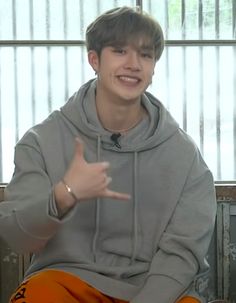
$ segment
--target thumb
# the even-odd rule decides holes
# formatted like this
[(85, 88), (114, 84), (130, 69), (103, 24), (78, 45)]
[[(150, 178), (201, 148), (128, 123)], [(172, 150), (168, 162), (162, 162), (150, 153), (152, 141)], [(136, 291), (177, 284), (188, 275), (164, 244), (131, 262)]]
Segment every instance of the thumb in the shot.
[(84, 161), (85, 161), (84, 156), (84, 145), (82, 141), (77, 137), (75, 141), (75, 156)]

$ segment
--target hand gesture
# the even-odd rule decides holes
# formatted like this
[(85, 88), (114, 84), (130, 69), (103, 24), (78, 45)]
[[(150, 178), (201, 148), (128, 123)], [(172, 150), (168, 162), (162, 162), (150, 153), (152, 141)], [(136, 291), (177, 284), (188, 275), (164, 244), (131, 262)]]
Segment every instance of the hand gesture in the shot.
[(106, 162), (88, 163), (84, 157), (84, 148), (83, 144), (80, 139), (76, 138), (76, 143), (74, 155), (69, 167), (64, 177), (64, 182), (68, 185), (76, 198), (77, 196), (77, 201), (73, 201), (74, 203), (83, 200), (99, 197), (114, 198), (112, 199), (126, 200), (130, 199), (130, 195), (123, 193), (116, 192), (109, 189), (108, 186), (112, 179), (107, 174), (110, 163)]

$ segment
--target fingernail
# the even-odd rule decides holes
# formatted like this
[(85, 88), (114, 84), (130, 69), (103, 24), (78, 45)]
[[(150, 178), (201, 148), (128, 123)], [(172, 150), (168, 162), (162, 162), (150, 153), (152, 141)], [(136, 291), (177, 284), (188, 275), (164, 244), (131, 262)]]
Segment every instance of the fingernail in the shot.
[(110, 163), (108, 162), (104, 162), (102, 163), (105, 168), (108, 168), (110, 165)]

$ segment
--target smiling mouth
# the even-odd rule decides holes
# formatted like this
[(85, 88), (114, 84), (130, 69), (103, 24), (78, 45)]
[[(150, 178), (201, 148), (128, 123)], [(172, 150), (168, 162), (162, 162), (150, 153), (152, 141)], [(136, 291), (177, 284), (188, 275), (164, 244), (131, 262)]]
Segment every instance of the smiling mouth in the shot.
[(140, 82), (141, 80), (140, 78), (127, 76), (118, 76), (118, 79), (126, 83), (132, 84), (136, 84)]

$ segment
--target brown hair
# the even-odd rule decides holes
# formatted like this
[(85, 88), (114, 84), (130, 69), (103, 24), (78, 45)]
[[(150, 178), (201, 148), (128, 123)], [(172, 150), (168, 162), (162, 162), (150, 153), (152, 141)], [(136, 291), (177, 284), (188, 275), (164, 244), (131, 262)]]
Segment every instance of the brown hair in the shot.
[(86, 42), (87, 50), (95, 50), (100, 57), (102, 49), (107, 46), (121, 46), (129, 44), (136, 44), (140, 41), (140, 37), (144, 42), (146, 46), (151, 46), (154, 50), (156, 62), (160, 58), (164, 48), (164, 39), (162, 30), (158, 22), (149, 15), (132, 8), (124, 6), (124, 7), (112, 9), (102, 14), (87, 27), (86, 34)]

